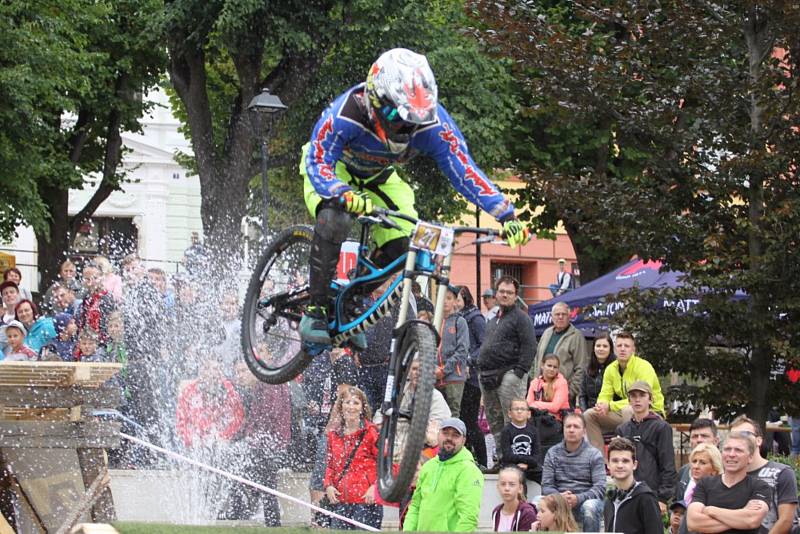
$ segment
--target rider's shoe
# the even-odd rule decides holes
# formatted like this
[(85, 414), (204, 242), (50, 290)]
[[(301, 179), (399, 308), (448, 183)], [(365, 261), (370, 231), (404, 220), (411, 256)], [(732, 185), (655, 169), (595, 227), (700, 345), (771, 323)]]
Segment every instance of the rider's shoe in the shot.
[(324, 307), (316, 306), (309, 306), (306, 310), (301, 319), (299, 329), (301, 340), (305, 343), (330, 346), (332, 342), (328, 329), (327, 318), (327, 314)]

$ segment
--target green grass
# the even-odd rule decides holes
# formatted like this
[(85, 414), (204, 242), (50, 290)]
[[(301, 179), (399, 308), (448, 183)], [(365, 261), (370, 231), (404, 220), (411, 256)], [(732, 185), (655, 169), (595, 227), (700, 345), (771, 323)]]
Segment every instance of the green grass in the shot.
[(204, 534), (221, 534), (236, 533), (265, 534), (269, 533), (276, 534), (309, 534), (313, 529), (303, 527), (291, 528), (272, 528), (237, 526), (210, 526), (178, 525), (151, 523), (118, 522), (112, 525), (122, 534), (191, 534), (195, 533)]

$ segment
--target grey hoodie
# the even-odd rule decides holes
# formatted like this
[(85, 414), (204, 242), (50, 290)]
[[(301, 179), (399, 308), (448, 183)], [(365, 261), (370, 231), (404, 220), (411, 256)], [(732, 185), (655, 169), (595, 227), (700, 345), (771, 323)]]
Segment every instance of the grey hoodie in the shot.
[(440, 365), (444, 372), (443, 383), (449, 383), (466, 382), (467, 362), (469, 351), (469, 329), (465, 320), (459, 313), (454, 312), (443, 321), (442, 340), (438, 356)]

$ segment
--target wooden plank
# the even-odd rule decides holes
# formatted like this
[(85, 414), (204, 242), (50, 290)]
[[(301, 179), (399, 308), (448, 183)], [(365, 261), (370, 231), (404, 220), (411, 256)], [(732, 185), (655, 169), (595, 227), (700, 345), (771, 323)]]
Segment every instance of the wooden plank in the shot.
[(109, 486), (110, 480), (107, 468), (103, 469), (95, 478), (87, 489), (79, 502), (75, 505), (75, 509), (70, 511), (61, 527), (57, 530), (56, 534), (67, 534), (71, 531), (73, 526), (78, 522), (80, 517), (88, 511), (100, 496), (104, 490)]
[[(51, 421), (61, 421), (70, 420), (71, 412), (74, 408), (36, 408), (14, 407), (3, 407), (0, 410), (0, 420), (28, 420)], [(80, 418), (80, 407), (77, 407), (78, 418)]]
[[(99, 449), (78, 449), (78, 456), (85, 485), (88, 485), (99, 476), (104, 473), (108, 478), (108, 458), (105, 450)], [(115, 507), (110, 486), (106, 484), (99, 493), (91, 509), (92, 520), (99, 523), (108, 523), (116, 521), (116, 516)]]
[(0, 534), (15, 534), (14, 530), (12, 528), (8, 523), (5, 518), (0, 513)]
[(53, 387), (80, 384), (86, 387), (99, 387), (122, 368), (121, 364), (111, 363), (64, 362), (1, 362), (0, 367), (0, 385), (29, 385), (41, 387)]
[(3, 447), (3, 458), (12, 467), (18, 482), (47, 531), (54, 532), (64, 523), (70, 511), (75, 509), (85, 491), (80, 469), (77, 452), (73, 450), (57, 449), (36, 450), (24, 449), (11, 450)]
[(75, 526), (69, 534), (120, 534), (112, 525), (95, 523), (94, 524), (82, 523)]
[(77, 383), (85, 383), (91, 381), (92, 377), (91, 369), (85, 366), (75, 367), (73, 375), (70, 377), (70, 381), (69, 385), (73, 385)]
[(87, 405), (96, 408), (113, 408), (120, 405), (122, 398), (122, 393), (119, 387), (113, 384), (107, 384), (97, 388), (86, 388), (77, 386), (62, 388), (39, 387), (24, 385), (0, 385), (0, 406), (8, 406), (54, 408), (67, 408), (82, 405)]
[(80, 422), (14, 421), (0, 421), (0, 446), (7, 448), (34, 448), (38, 447), (53, 448), (117, 448), (120, 442), (119, 433), (120, 424), (113, 422), (88, 420)]

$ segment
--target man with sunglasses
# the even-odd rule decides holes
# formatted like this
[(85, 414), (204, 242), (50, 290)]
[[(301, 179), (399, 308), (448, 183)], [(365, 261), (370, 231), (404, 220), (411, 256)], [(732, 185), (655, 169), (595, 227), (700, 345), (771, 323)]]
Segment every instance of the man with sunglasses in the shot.
[[(309, 288), (311, 302), (300, 324), (300, 335), (306, 343), (325, 346), (332, 344), (326, 323), (329, 300), (328, 288), (337, 264), (341, 243), (346, 239), (354, 216), (370, 212), (374, 205), (416, 216), (413, 189), (395, 173), (393, 165), (405, 163), (417, 155), (424, 154), (432, 158), (460, 194), (502, 223), (507, 242), (512, 246), (524, 245), (529, 239), (528, 230), (516, 220), (513, 205), (474, 163), (461, 133), (452, 118), (438, 102), (436, 81), (425, 56), (400, 47), (383, 53), (370, 68), (366, 82), (346, 90), (324, 111), (313, 130), (310, 142), (303, 147), (300, 171), (304, 178), (305, 203), (316, 222), (310, 262)], [(375, 227), (372, 234), (378, 248), (372, 260), (384, 267), (405, 252), (413, 225), (404, 220), (395, 220), (400, 229)], [(362, 334), (351, 340), (357, 348), (362, 348), (365, 342)]]

